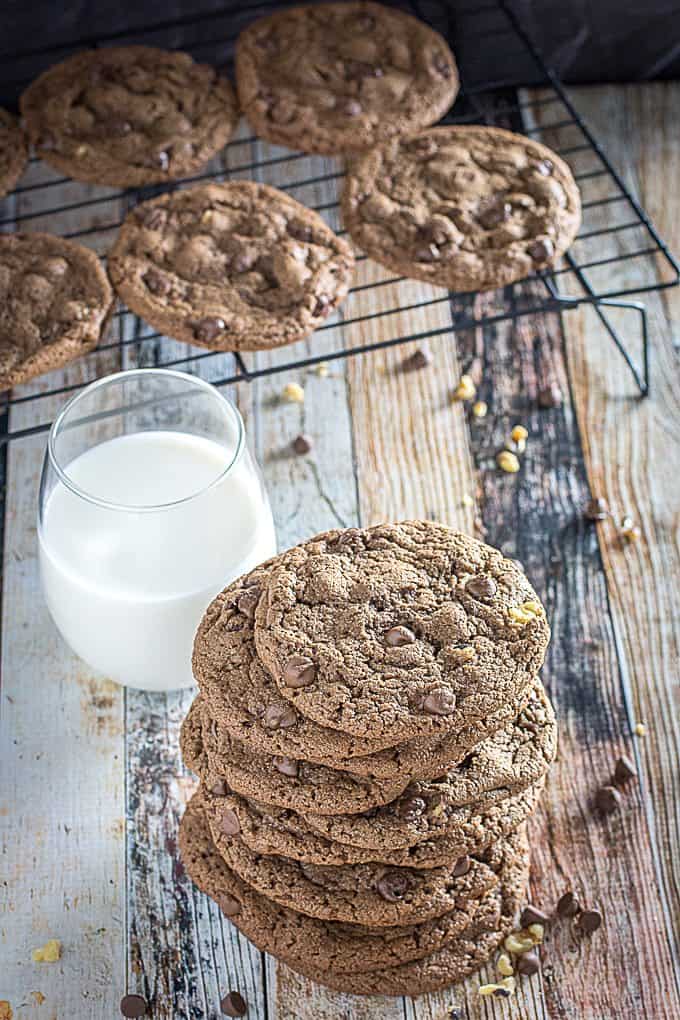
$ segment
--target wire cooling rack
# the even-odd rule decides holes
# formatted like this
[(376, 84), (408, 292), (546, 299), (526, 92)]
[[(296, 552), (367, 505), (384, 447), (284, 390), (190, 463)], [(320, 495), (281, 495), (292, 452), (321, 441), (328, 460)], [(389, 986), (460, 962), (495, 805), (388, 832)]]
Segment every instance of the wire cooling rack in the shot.
[[(199, 372), (219, 387), (297, 369), (427, 338), (450, 336), (456, 331), (541, 311), (574, 308), (586, 302), (594, 307), (605, 329), (628, 365), (642, 396), (649, 390), (649, 346), (645, 304), (632, 296), (678, 284), (680, 267), (572, 104), (557, 76), (545, 63), (508, 0), (491, 0), (454, 8), (447, 0), (410, 0), (409, 9), (445, 34), (460, 61), (462, 85), (459, 97), (444, 123), (482, 123), (508, 127), (547, 142), (570, 164), (582, 193), (583, 223), (573, 247), (555, 269), (534, 276), (535, 286), (509, 287), (501, 311), (488, 316), (477, 311), (473, 294), (463, 305), (471, 311), (450, 316), (438, 328), (418, 329), (418, 310), (450, 303), (451, 295), (440, 289), (421, 288), (415, 301), (407, 280), (373, 266), (359, 281), (340, 310), (308, 339), (266, 357), (231, 355), (198, 349), (162, 337), (124, 307), (116, 309), (112, 331), (96, 350), (79, 361), (75, 380), (52, 385), (48, 374), (37, 386), (18, 388), (0, 404), (0, 443), (48, 430), (56, 396), (66, 398), (101, 375), (125, 367), (154, 365)], [(89, 244), (104, 258), (127, 211), (138, 202), (169, 188), (152, 188), (118, 191), (77, 184), (34, 159), (16, 190), (0, 206), (0, 231), (45, 230)], [(244, 127), (203, 173), (173, 184), (172, 188), (204, 181), (245, 177), (277, 185), (322, 214), (339, 233), (338, 196), (343, 174), (341, 161), (298, 153), (262, 143)], [(46, 67), (85, 45), (139, 43), (168, 45), (169, 38), (199, 59), (229, 65), (236, 34), (248, 21), (284, 4), (257, 1), (238, 8), (230, 6), (104, 36), (12, 55), (15, 86), (27, 84), (21, 69), (38, 62)], [(614, 307), (629, 310), (638, 320), (637, 361), (608, 313)], [(491, 39), (502, 58), (496, 64), (494, 81), (479, 75), (474, 58)], [(530, 96), (517, 88), (517, 66), (526, 67), (529, 58), (532, 67)], [(389, 301), (366, 302), (366, 292), (385, 288)], [(379, 338), (366, 338), (380, 319)]]

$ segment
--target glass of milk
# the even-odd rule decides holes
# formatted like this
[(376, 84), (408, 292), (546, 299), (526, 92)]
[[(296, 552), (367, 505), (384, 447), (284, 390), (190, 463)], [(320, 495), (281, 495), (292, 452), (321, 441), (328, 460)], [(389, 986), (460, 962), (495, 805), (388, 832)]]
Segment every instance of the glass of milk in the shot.
[(215, 388), (195, 376), (164, 370), (145, 369), (108, 376), (87, 387), (66, 405), (51, 428), (41, 481), (38, 525), (41, 578), (48, 608), (65, 641), (95, 671), (124, 685), (151, 690), (175, 690), (192, 685), (191, 654), (194, 634), (207, 604), (226, 584), (276, 552), (275, 534), (269, 501), (258, 467), (246, 446), (243, 422), (237, 408)]

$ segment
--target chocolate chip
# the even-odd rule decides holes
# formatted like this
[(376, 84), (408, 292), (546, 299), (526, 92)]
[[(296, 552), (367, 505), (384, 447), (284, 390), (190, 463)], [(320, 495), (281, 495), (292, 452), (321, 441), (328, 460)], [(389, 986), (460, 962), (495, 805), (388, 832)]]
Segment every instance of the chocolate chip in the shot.
[(597, 497), (588, 501), (583, 511), (584, 517), (590, 521), (598, 521), (606, 519), (610, 513), (609, 507), (607, 501), (601, 497)]
[(425, 812), (427, 805), (424, 799), (420, 797), (410, 797), (398, 804), (397, 811), (400, 817), (407, 821), (415, 821)]
[(340, 105), (339, 108), (340, 112), (350, 117), (354, 117), (359, 116), (362, 112), (362, 107), (360, 103), (354, 99), (350, 99)]
[(471, 865), (471, 859), (466, 855), (457, 860), (452, 870), (453, 877), (461, 877), (465, 875), (469, 872)]
[(535, 262), (540, 263), (545, 262), (554, 256), (554, 246), (550, 238), (535, 240), (527, 249), (529, 255)]
[(493, 578), (487, 575), (478, 575), (469, 579), (465, 585), (465, 591), (470, 594), (473, 598), (484, 600), (492, 598), (497, 593), (497, 583)]
[(520, 918), (520, 923), (523, 928), (526, 928), (533, 924), (540, 924), (545, 925), (549, 920), (549, 916), (538, 908), (530, 904), (523, 909)]
[(247, 1009), (247, 1004), (244, 998), (236, 991), (231, 991), (221, 999), (220, 1005), (222, 1013), (230, 1017), (240, 1017), (245, 1016)]
[(332, 305), (330, 297), (324, 293), (317, 296), (312, 313), (313, 317), (327, 317), (330, 313)]
[(226, 917), (229, 918), (236, 916), (241, 913), (241, 904), (235, 897), (228, 893), (224, 893), (218, 900), (218, 905)]
[(447, 691), (433, 691), (424, 698), (422, 705), (423, 710), (428, 714), (444, 716), (452, 714), (455, 709), (456, 703), (455, 695), (451, 692)]
[(299, 688), (307, 686), (313, 683), (316, 675), (316, 668), (312, 660), (306, 657), (293, 657), (286, 662), (283, 671), (283, 680), (286, 686), (293, 688)]
[(433, 62), (435, 69), (446, 79), (450, 78), (452, 71), (450, 63), (442, 53), (439, 52), (435, 54)]
[(406, 371), (419, 370), (430, 364), (432, 359), (429, 352), (426, 349), (420, 348), (415, 351), (402, 362), (402, 369)]
[(411, 887), (411, 881), (409, 875), (402, 871), (392, 870), (384, 873), (377, 883), (377, 887), (378, 891), (383, 898), (390, 902), (396, 902), (402, 899)]
[(531, 976), (537, 973), (540, 968), (540, 962), (538, 954), (531, 949), (529, 952), (521, 954), (518, 958), (515, 965), (518, 973), (524, 976)]
[(231, 261), (230, 266), (234, 273), (239, 273), (247, 272), (254, 266), (257, 260), (257, 255), (255, 251), (244, 250), (235, 254)]
[(637, 777), (637, 770), (632, 760), (626, 756), (622, 756), (617, 759), (615, 765), (614, 776), (616, 781), (620, 783), (624, 783), (632, 779)]
[(304, 434), (300, 434), (292, 441), (292, 447), (295, 453), (299, 455), (304, 455), (310, 452), (313, 444), (311, 438)]
[(556, 909), (557, 914), (562, 917), (574, 917), (579, 913), (580, 907), (577, 898), (571, 890), (564, 893), (557, 902)]
[(415, 260), (419, 262), (429, 263), (438, 261), (440, 257), (440, 252), (436, 245), (432, 244), (420, 248), (415, 251), (414, 256)]
[(263, 718), (263, 722), (264, 726), (270, 729), (284, 729), (292, 727), (297, 722), (297, 715), (292, 706), (284, 706), (269, 705), (265, 710)]
[(275, 768), (282, 774), (288, 777), (295, 778), (299, 776), (299, 764), (296, 760), (286, 757), (279, 757), (274, 759)]
[(122, 137), (128, 134), (132, 131), (132, 125), (127, 121), (120, 119), (113, 119), (102, 126), (108, 134), (115, 137)]
[(237, 604), (238, 610), (251, 620), (254, 618), (255, 612), (261, 593), (259, 589), (253, 590), (249, 590), (242, 593), (238, 599)]
[(210, 786), (209, 791), (213, 796), (222, 797), (226, 796), (228, 792), (228, 788), (226, 783), (223, 779), (219, 779), (214, 783)]
[(438, 150), (437, 144), (434, 138), (426, 136), (420, 138), (416, 138), (412, 141), (407, 143), (406, 148), (411, 152), (422, 158), (426, 158), (434, 155)]
[(621, 795), (615, 787), (610, 785), (603, 785), (597, 792), (595, 799), (595, 805), (600, 812), (606, 815), (612, 814), (620, 807), (621, 801)]
[(232, 809), (228, 808), (222, 812), (221, 819), (221, 828), (225, 835), (230, 836), (237, 835), (240, 831), (240, 825), (238, 817)]
[(311, 227), (307, 224), (300, 220), (292, 220), (287, 223), (286, 230), (290, 237), (303, 242), (311, 242), (313, 234)]
[(163, 229), (167, 220), (167, 213), (165, 209), (157, 207), (142, 207), (139, 214), (143, 226), (147, 229), (157, 231)]
[(384, 635), (386, 644), (391, 647), (399, 647), (415, 643), (416, 635), (406, 626), (399, 625), (391, 628)]
[(556, 382), (553, 382), (540, 390), (538, 394), (538, 403), (540, 408), (545, 409), (550, 409), (560, 407), (563, 402), (563, 397), (561, 389)]
[(543, 176), (548, 176), (552, 174), (554, 167), (553, 162), (549, 159), (543, 159), (537, 164), (536, 168), (539, 173)]
[(198, 341), (208, 343), (214, 341), (226, 327), (226, 323), (222, 318), (216, 317), (207, 317), (194, 324), (193, 329), (194, 335)]
[(602, 924), (602, 914), (596, 909), (584, 910), (579, 917), (577, 924), (578, 929), (585, 934), (589, 935), (595, 932)]
[(484, 207), (477, 217), (482, 226), (486, 229), (492, 229), (508, 219), (513, 209), (510, 204), (499, 199), (492, 201)]
[(147, 1015), (147, 1002), (142, 996), (134, 994), (130, 994), (123, 997), (120, 1002), (120, 1010), (122, 1015), (126, 1018), (139, 1018)]
[(171, 289), (171, 285), (168, 279), (154, 269), (149, 269), (143, 278), (146, 286), (151, 293), (161, 296), (168, 294)]

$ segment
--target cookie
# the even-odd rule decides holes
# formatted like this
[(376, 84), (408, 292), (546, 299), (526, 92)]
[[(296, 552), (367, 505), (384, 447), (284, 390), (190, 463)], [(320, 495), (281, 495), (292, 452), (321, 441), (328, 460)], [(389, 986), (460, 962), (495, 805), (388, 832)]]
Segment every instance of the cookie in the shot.
[(59, 367), (92, 350), (106, 329), (113, 306), (113, 295), (106, 275), (95, 253), (71, 241), (42, 233), (0, 235), (0, 390), (6, 390)]
[(236, 50), (236, 79), (241, 107), (257, 135), (272, 142), (314, 153), (333, 154), (366, 149), (387, 138), (417, 130), (438, 120), (451, 106), (458, 91), (458, 75), (453, 55), (444, 39), (424, 23), (402, 12), (372, 2), (317, 4), (290, 8), (253, 22), (239, 37)]
[(193, 656), (193, 669), (208, 715), (216, 728), (217, 747), (213, 763), (215, 771), (222, 772), (221, 751), (222, 729), (257, 752), (304, 760), (369, 777), (391, 779), (405, 776), (409, 778), (442, 774), (451, 764), (463, 759), (471, 747), (513, 719), (523, 703), (505, 702), (487, 716), (464, 725), (458, 732), (421, 737), (388, 748), (389, 738), (374, 736), (368, 733), (360, 737), (322, 726), (300, 714), (281, 694), (270, 675), (259, 662), (254, 647), (253, 617), (256, 604), (276, 558), (236, 580), (214, 599), (206, 611), (197, 632)]
[(496, 550), (447, 526), (422, 520), (327, 532), (285, 553), (271, 570), (255, 611), (255, 640), (258, 656), (273, 677), (282, 695), (303, 715), (327, 727), (360, 736), (370, 735), (393, 745), (421, 734), (456, 732), (517, 701), (527, 691), (542, 664), (550, 633), (544, 610), (522, 570)]
[(526, 880), (526, 846), (524, 842), (513, 852), (489, 854), (488, 862), (498, 881), (489, 889), (485, 880), (474, 890), (475, 896), (440, 917), (420, 924), (396, 928), (367, 926), (323, 921), (276, 904), (255, 892), (228, 868), (213, 844), (203, 813), (200, 795), (196, 795), (189, 804), (180, 826), (179, 843), (182, 860), (192, 880), (219, 904), (228, 918), (261, 949), (289, 962), (296, 961), (302, 956), (321, 973), (326, 969), (363, 972), (378, 967), (395, 966), (421, 957), (443, 946), (465, 929), (475, 916), (499, 919), (501, 894), (509, 888), (522, 888)]
[(396, 273), (460, 291), (483, 290), (505, 285), (551, 266), (573, 241), (581, 220), (580, 194), (568, 165), (548, 148), (526, 137), (496, 128), (477, 126), (433, 128), (407, 138), (394, 139), (355, 159), (346, 178), (341, 204), (344, 223), (356, 244), (369, 256)]
[[(377, 926), (398, 926), (421, 922), (447, 913), (457, 904), (473, 897), (472, 889), (488, 878), (490, 886), (494, 884), (493, 875), (485, 861), (486, 851), (452, 860), (437, 868), (393, 868), (374, 862), (352, 865), (313, 865), (282, 856), (264, 856), (253, 852), (240, 835), (238, 817), (225, 810), (221, 817), (221, 829), (212, 833), (218, 851), (230, 868), (251, 887), (271, 900), (316, 918)], [(500, 853), (517, 845), (522, 836), (513, 833), (495, 844), (494, 851)]]
[(23, 172), (28, 160), (28, 147), (25, 137), (17, 119), (5, 110), (0, 108), (0, 198), (12, 190)]
[(246, 799), (227, 789), (223, 781), (207, 773), (203, 789), (203, 797), (207, 819), (216, 840), (220, 838), (224, 813), (237, 818), (240, 838), (257, 854), (284, 856), (307, 864), (330, 865), (347, 865), (373, 862), (398, 867), (434, 868), (443, 866), (468, 854), (480, 852), (517, 829), (536, 809), (544, 784), (543, 780), (525, 790), (497, 802), (485, 800), (451, 810), (448, 814), (448, 827), (443, 834), (424, 839), (410, 846), (368, 848), (340, 842), (327, 838), (314, 828), (306, 818), (292, 811)]
[[(325, 766), (285, 757), (261, 755), (230, 737), (221, 742), (220, 775), (232, 789), (246, 797), (258, 797), (268, 803), (304, 814), (313, 813), (323, 815), (352, 815), (389, 802), (402, 793), (408, 784), (408, 777), (390, 779), (374, 779), (331, 769)], [(209, 761), (211, 756), (212, 731), (210, 723), (203, 727), (203, 742)]]
[(30, 137), (39, 156), (55, 168), (78, 181), (117, 187), (135, 187), (174, 180), (195, 173), (224, 146), (238, 124), (238, 109), (232, 86), (209, 65), (195, 63), (188, 54), (142, 46), (108, 47), (81, 52), (52, 67), (37, 78), (21, 96), (20, 107)]
[(126, 218), (108, 258), (108, 268), (114, 287), (129, 307), (166, 336), (218, 350), (259, 350), (295, 342), (310, 334), (333, 312), (348, 293), (354, 262), (350, 247), (315, 213), (275, 188), (246, 181), (234, 181), (223, 184), (210, 184), (167, 194), (136, 207)]

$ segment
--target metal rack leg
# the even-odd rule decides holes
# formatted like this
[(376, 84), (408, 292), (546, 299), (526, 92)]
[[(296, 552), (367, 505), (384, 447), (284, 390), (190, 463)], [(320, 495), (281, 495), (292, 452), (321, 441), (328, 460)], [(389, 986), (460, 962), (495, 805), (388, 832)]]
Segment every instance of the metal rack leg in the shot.
[[(616, 299), (602, 299), (592, 304), (596, 313), (628, 366), (642, 397), (647, 397), (650, 392), (650, 361), (647, 313), (646, 306), (641, 302)], [(638, 313), (640, 322), (642, 350), (642, 372), (636, 365), (632, 359), (618, 331), (613, 325), (602, 306), (633, 310)]]

